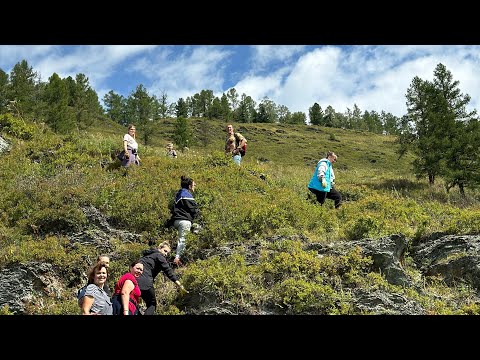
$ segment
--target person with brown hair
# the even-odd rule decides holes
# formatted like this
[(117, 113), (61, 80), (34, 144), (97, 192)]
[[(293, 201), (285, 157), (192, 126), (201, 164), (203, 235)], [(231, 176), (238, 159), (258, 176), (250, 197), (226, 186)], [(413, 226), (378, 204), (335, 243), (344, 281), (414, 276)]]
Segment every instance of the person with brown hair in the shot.
[(140, 313), (138, 309), (138, 302), (141, 295), (141, 291), (138, 285), (138, 279), (144, 271), (144, 264), (139, 260), (131, 263), (129, 267), (129, 271), (122, 275), (115, 285), (114, 296), (112, 297), (113, 309), (113, 315), (139, 315)]
[[(84, 297), (86, 292), (86, 289), (88, 285), (87, 281), (87, 285), (83, 286), (78, 292), (77, 296), (78, 302), (79, 307), (82, 308), (83, 304)], [(103, 262), (108, 270), (109, 267), (110, 260), (109, 256), (105, 255), (99, 255), (96, 260), (97, 263), (102, 262)], [(103, 286), (103, 289), (107, 294), (111, 298), (112, 294), (107, 281), (106, 280)]]
[(124, 135), (123, 140), (123, 150), (124, 154), (122, 162), (122, 166), (127, 167), (132, 164), (136, 165), (140, 165), (140, 158), (138, 155), (138, 144), (136, 141), (136, 127), (132, 124), (128, 124), (128, 132)]
[(108, 268), (104, 262), (99, 262), (91, 268), (88, 274), (88, 285), (86, 288), (81, 307), (83, 315), (112, 315), (113, 311), (112, 303), (109, 295), (105, 292), (104, 288), (108, 275)]
[(178, 277), (174, 272), (166, 258), (170, 252), (171, 248), (168, 242), (164, 241), (157, 247), (153, 247), (143, 251), (143, 255), (139, 260), (144, 266), (144, 271), (138, 279), (138, 283), (141, 291), (141, 298), (145, 301), (146, 309), (143, 315), (154, 315), (156, 309), (157, 303), (155, 292), (154, 283), (156, 276), (162, 271), (171, 281), (175, 283), (182, 292), (187, 293), (188, 292), (179, 281)]
[(322, 206), (326, 199), (334, 200), (335, 209), (337, 209), (341, 206), (342, 200), (341, 194), (334, 188), (335, 182), (335, 176), (332, 165), (337, 162), (337, 155), (332, 151), (328, 151), (325, 158), (323, 158), (318, 162), (313, 175), (308, 185), (309, 191), (316, 195), (317, 200)]
[[(110, 258), (108, 255), (104, 255), (102, 254), (97, 257), (96, 262), (103, 262), (107, 268), (108, 270), (110, 262)], [(112, 295), (112, 293), (109, 287), (108, 282), (109, 281), (106, 281), (103, 288), (109, 297), (113, 296)]]

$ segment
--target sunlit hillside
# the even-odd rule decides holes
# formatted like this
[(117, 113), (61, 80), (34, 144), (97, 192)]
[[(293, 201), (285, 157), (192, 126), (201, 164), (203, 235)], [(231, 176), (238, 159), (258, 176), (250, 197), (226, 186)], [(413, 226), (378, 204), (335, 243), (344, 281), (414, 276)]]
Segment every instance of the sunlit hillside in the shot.
[[(178, 159), (167, 158), (164, 145), (174, 140), (175, 119), (160, 120), (149, 144), (140, 143), (141, 166), (129, 170), (127, 175), (111, 155), (121, 148), (125, 127), (107, 121), (81, 134), (57, 135), (44, 125), (19, 122), (15, 125), (32, 136), (19, 136), (21, 132), (3, 129), (0, 135), (11, 143), (10, 152), (2, 154), (0, 165), (0, 267), (37, 261), (58, 266), (63, 282), (59, 295), (44, 295), (44, 301), (32, 300), (25, 309), (25, 313), (79, 314), (75, 293), (85, 280), (84, 273), (98, 253), (109, 253), (112, 258), (111, 286), (150, 242), (170, 241), (175, 248), (177, 235), (175, 230), (164, 226), (169, 217), (169, 205), (180, 186), (180, 177), (184, 174), (193, 178), (198, 185), (194, 196), (200, 208), (200, 217), (194, 221), (202, 226), (202, 231), (188, 234), (185, 266), (176, 269), (191, 293), (187, 298), (178, 294), (172, 283), (159, 275), (156, 286), (160, 303), (156, 314), (183, 314), (198, 310), (199, 294), (244, 310), (280, 303), (283, 313), (353, 314), (359, 312), (352, 306), (348, 288), (353, 285), (358, 288), (389, 287), (382, 276), (368, 268), (368, 261), (355, 248), (340, 260), (333, 257), (320, 257), (302, 247), (302, 243), (323, 244), (401, 234), (410, 239), (419, 239), (437, 232), (452, 234), (480, 234), (480, 192), (468, 190), (466, 199), (462, 198), (456, 189), (446, 192), (440, 178), (433, 187), (424, 179), (416, 179), (410, 171), (411, 154), (399, 159), (395, 137), (356, 131), (300, 125), (262, 124), (233, 124), (248, 140), (247, 153), (239, 167), (223, 153), (226, 123), (206, 120), (187, 120), (194, 136), (187, 150), (178, 149)], [(307, 185), (317, 162), (329, 150), (335, 151), (339, 161), (335, 164), (336, 186), (345, 199), (342, 208), (335, 210), (330, 200), (322, 207), (308, 194)], [(421, 295), (412, 295), (409, 289), (394, 288), (405, 296), (414, 298), (431, 313), (460, 313), (474, 290), (452, 288), (436, 281)], [(109, 233), (90, 217), (91, 209), (96, 209), (113, 230)], [(441, 292), (456, 299), (455, 303), (434, 299)], [(128, 242), (115, 231), (129, 232)], [(303, 298), (300, 288), (314, 295)], [(255, 262), (248, 256), (256, 248)], [(137, 126), (137, 136), (141, 137), (142, 128)]]

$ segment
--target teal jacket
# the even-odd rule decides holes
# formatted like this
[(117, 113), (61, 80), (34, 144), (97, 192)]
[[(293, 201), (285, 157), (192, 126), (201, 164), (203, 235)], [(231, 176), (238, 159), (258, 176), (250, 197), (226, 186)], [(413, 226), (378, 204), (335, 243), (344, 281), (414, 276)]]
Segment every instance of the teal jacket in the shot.
[[(332, 167), (331, 163), (328, 159), (324, 158), (318, 162), (314, 173), (308, 185), (308, 188), (312, 188), (321, 191), (325, 192), (329, 192), (331, 188), (331, 181)], [(321, 185), (321, 181), (318, 177), (319, 168), (323, 163), (326, 167), (325, 176), (326, 183), (327, 181), (327, 185), (325, 188)]]

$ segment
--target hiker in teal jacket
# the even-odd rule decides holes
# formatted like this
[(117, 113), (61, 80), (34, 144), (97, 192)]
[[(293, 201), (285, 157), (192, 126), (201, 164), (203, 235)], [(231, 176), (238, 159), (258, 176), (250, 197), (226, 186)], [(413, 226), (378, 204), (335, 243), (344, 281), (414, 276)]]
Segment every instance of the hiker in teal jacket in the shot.
[(337, 161), (337, 156), (334, 152), (328, 151), (325, 158), (323, 158), (318, 162), (314, 173), (308, 185), (308, 189), (314, 194), (315, 194), (318, 201), (322, 206), (326, 198), (334, 200), (336, 209), (340, 207), (342, 200), (341, 194), (334, 188), (335, 181), (335, 177), (332, 165)]

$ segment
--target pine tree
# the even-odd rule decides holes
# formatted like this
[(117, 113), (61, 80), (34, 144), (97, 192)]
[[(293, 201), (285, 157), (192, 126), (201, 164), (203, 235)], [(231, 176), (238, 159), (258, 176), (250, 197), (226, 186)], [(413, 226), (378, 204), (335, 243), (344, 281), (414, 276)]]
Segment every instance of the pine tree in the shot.
[(453, 81), (453, 77), (443, 64), (438, 64), (434, 72), (434, 80), (431, 82), (415, 77), (406, 93), (408, 115), (402, 119), (401, 132), (399, 138), (401, 156), (408, 150), (412, 150), (416, 157), (413, 163), (415, 173), (417, 177), (428, 176), (429, 184), (434, 184), (436, 177), (441, 176), (448, 177), (448, 186), (461, 185), (463, 189), (467, 183), (463, 175), (458, 178), (454, 175), (459, 173), (450, 169), (462, 167), (461, 155), (466, 147), (465, 141), (466, 135), (464, 130), (466, 126), (462, 125), (474, 120), (475, 111), (467, 112), (466, 106), (470, 100), (469, 96), (460, 93), (458, 81)]
[(0, 114), (5, 113), (7, 110), (8, 102), (9, 100), (7, 94), (8, 78), (8, 74), (6, 73), (1, 69), (0, 70)]
[(18, 111), (21, 116), (33, 116), (35, 104), (38, 77), (37, 73), (33, 71), (33, 68), (29, 66), (27, 60), (23, 60), (16, 64), (15, 64), (10, 74), (10, 81), (8, 89), (8, 96), (9, 100), (15, 101)]
[(310, 124), (313, 125), (324, 125), (323, 119), (324, 115), (321, 106), (317, 103), (315, 102), (309, 109), (309, 116)]
[(176, 117), (179, 118), (186, 118), (188, 115), (188, 110), (187, 105), (183, 98), (179, 98), (177, 102), (175, 110), (176, 112)]
[(66, 82), (61, 79), (55, 72), (49, 79), (48, 85), (47, 83), (44, 94), (44, 99), (46, 106), (45, 122), (51, 127), (53, 131), (61, 133), (67, 133), (75, 128), (75, 124), (73, 115), (71, 109), (68, 105), (69, 99), (69, 94)]
[(103, 100), (104, 104), (106, 108), (106, 112), (107, 116), (111, 118), (114, 121), (124, 126), (128, 126), (128, 121), (125, 114), (126, 100), (122, 95), (117, 94), (111, 90), (111, 91), (104, 95)]
[(188, 147), (191, 143), (192, 137), (192, 133), (188, 123), (187, 119), (183, 117), (178, 117), (180, 118), (177, 118), (175, 123), (174, 140), (178, 147), (182, 149), (185, 147)]

